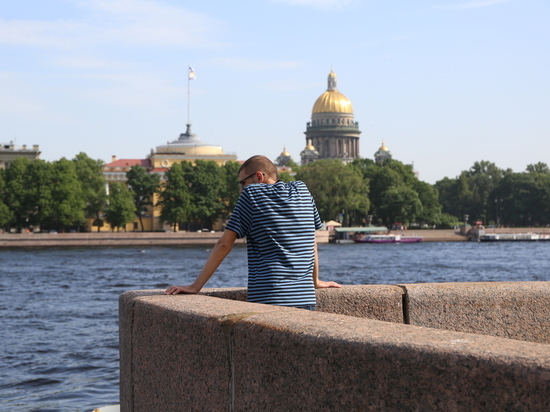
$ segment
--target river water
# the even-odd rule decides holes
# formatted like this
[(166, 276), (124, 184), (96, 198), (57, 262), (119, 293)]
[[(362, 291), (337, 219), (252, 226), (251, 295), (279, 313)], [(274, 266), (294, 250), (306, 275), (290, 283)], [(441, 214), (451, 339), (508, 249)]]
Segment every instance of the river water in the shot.
[[(190, 283), (201, 268), (212, 247), (155, 247), (6, 249), (0, 250), (0, 313), (2, 325), (0, 340), (0, 411), (90, 411), (95, 408), (118, 403), (118, 296), (125, 291), (140, 289), (165, 289), (168, 285)], [(319, 245), (321, 279), (336, 281), (346, 285), (412, 283), (495, 281), (550, 281), (550, 242), (522, 243), (427, 242), (418, 244), (335, 244)], [(206, 287), (246, 287), (246, 251), (244, 246), (236, 246)]]

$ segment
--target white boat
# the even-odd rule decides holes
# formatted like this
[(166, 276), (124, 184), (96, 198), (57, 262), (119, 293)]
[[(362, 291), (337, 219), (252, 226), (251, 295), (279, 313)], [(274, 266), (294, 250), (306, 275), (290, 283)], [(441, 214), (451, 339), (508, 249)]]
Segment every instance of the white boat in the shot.
[(513, 241), (550, 241), (550, 235), (543, 235), (535, 233), (494, 233), (490, 234), (484, 234), (479, 237), (479, 242), (490, 242)]
[(354, 240), (355, 243), (417, 243), (423, 241), (423, 236), (407, 236), (388, 234), (390, 235), (358, 235)]

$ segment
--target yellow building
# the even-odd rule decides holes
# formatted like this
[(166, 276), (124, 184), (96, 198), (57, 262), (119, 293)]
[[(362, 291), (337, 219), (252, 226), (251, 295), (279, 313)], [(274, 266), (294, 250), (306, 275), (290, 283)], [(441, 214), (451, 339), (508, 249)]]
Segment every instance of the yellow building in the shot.
[[(206, 160), (213, 161), (222, 166), (229, 161), (237, 161), (237, 155), (224, 153), (222, 146), (205, 143), (191, 132), (191, 125), (187, 123), (187, 129), (185, 133), (180, 134), (179, 138), (173, 141), (157, 147), (144, 159), (117, 159), (114, 155), (111, 162), (103, 166), (103, 173), (108, 189), (108, 185), (115, 182), (126, 183), (126, 174), (132, 166), (137, 165), (144, 167), (150, 173), (160, 174), (161, 181), (163, 181), (165, 172), (169, 170), (172, 164), (188, 161), (193, 163), (197, 160)], [(143, 225), (145, 231), (170, 230), (169, 226), (163, 225), (160, 219), (160, 208), (150, 208), (142, 216)], [(126, 231), (142, 230), (137, 217), (134, 222), (127, 224)], [(103, 227), (99, 230), (104, 231), (112, 230), (105, 221)], [(98, 229), (92, 226), (93, 219), (88, 224), (89, 231)], [(155, 195), (154, 203), (158, 200)]]
[(236, 161), (238, 157), (234, 154), (225, 154), (221, 146), (209, 144), (202, 141), (196, 135), (191, 132), (191, 125), (187, 123), (187, 129), (185, 133), (180, 134), (179, 138), (165, 145), (157, 146), (156, 151), (151, 150), (151, 154), (148, 157), (153, 168), (169, 168), (175, 162), (180, 163), (184, 161), (194, 162), (197, 160), (206, 160), (215, 161), (220, 167), (229, 161)]

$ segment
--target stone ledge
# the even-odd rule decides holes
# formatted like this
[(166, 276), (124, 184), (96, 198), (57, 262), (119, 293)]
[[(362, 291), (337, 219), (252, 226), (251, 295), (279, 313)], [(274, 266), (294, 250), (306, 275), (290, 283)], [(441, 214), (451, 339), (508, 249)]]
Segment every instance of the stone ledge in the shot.
[(412, 325), (421, 326), (488, 335), (534, 342), (550, 344), (550, 282), (473, 282), (469, 283), (401, 284), (406, 292), (406, 307), (408, 322)]
[[(121, 411), (267, 410), (271, 411), (398, 410), (484, 411), (489, 410), (550, 410), (550, 345), (360, 318), (332, 313), (315, 312), (249, 303), (230, 298), (244, 299), (245, 289), (206, 289), (203, 295), (163, 296), (160, 291), (125, 292), (120, 299)], [(372, 285), (321, 291), (319, 306), (326, 299), (361, 297), (360, 288), (371, 289), (364, 295), (375, 300)], [(375, 285), (383, 295), (400, 296), (393, 288)], [(378, 311), (365, 310), (365, 316), (380, 316)], [(325, 307), (337, 308), (330, 301)]]

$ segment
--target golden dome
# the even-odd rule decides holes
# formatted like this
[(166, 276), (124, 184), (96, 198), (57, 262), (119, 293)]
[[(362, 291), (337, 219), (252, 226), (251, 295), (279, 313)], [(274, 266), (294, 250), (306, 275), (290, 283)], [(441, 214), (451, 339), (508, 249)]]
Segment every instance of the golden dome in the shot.
[(353, 113), (353, 108), (350, 100), (346, 98), (343, 94), (337, 91), (327, 91), (320, 96), (315, 103), (313, 107), (312, 113), (324, 113), (328, 112), (347, 113)]
[(383, 140), (382, 145), (379, 149), (379, 151), (384, 151), (389, 152), (389, 150), (387, 146), (386, 146), (384, 141)]
[(282, 153), (281, 152), (280, 156), (288, 156), (286, 157), (290, 156), (290, 154), (286, 149), (286, 147), (284, 147), (284, 149)]
[(353, 108), (350, 100), (337, 90), (336, 85), (336, 75), (332, 69), (328, 76), (328, 86), (327, 91), (320, 96), (316, 101), (313, 107), (312, 113), (325, 113), (329, 112), (340, 113), (353, 113)]
[(306, 146), (306, 150), (310, 150), (314, 151), (315, 149), (315, 147), (310, 143)]

